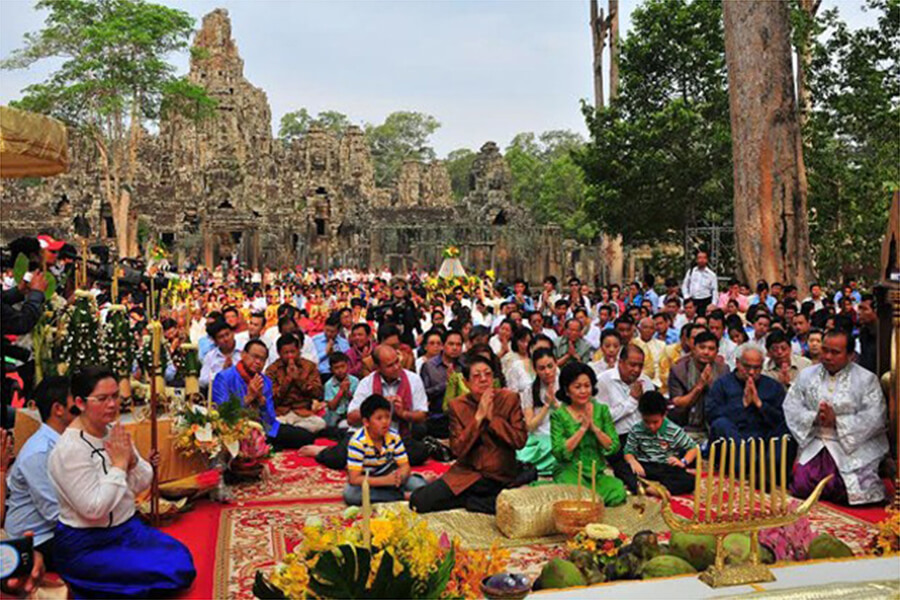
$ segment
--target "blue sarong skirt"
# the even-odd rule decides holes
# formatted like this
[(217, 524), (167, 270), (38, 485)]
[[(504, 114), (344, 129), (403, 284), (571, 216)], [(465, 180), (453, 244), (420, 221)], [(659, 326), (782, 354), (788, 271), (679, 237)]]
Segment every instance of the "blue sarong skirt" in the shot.
[(192, 557), (189, 550), (178, 540), (147, 525), (135, 514), (131, 519), (117, 526), (109, 528), (73, 528), (58, 522), (54, 537), (54, 559), (57, 572), (73, 589), (77, 596), (94, 597), (154, 597), (190, 587), (196, 575)]

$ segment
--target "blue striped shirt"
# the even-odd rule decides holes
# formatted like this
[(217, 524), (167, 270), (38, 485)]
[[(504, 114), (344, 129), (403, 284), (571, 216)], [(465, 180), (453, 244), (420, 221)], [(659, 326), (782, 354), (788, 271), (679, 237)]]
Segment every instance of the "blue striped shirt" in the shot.
[(400, 464), (408, 463), (408, 457), (402, 440), (396, 431), (388, 430), (379, 450), (368, 434), (367, 430), (364, 426), (352, 436), (348, 444), (347, 453), (347, 469), (357, 471), (368, 471), (370, 476), (380, 476), (391, 472)]

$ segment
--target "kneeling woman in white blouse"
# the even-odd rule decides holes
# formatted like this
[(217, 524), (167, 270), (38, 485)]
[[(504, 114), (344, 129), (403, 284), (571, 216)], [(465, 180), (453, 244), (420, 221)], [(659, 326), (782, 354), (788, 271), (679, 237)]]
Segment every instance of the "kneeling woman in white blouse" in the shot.
[(59, 519), (54, 538), (54, 553), (57, 571), (70, 586), (77, 597), (154, 597), (189, 587), (196, 575), (191, 554), (182, 543), (143, 523), (135, 513), (135, 495), (150, 487), (153, 467), (139, 455), (123, 425), (115, 423), (119, 414), (118, 383), (113, 373), (104, 367), (85, 367), (72, 376), (72, 394), (80, 414), (63, 434), (49, 457), (48, 466), (49, 474), (58, 492)]

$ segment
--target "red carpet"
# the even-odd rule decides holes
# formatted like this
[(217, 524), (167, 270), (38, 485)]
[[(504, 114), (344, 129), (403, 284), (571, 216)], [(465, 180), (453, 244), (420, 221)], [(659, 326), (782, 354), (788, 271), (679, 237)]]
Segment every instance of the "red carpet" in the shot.
[(218, 531), (219, 516), (224, 505), (201, 499), (190, 511), (179, 516), (175, 522), (162, 528), (163, 531), (178, 539), (188, 547), (193, 557), (197, 576), (191, 588), (180, 594), (177, 598), (203, 600), (212, 599), (213, 581), (215, 570), (215, 553)]

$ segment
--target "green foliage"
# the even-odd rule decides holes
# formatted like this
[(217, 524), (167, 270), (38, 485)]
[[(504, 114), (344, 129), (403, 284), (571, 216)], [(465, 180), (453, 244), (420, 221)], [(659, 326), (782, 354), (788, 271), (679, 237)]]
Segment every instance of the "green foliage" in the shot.
[(135, 356), (134, 345), (134, 336), (131, 331), (128, 314), (123, 310), (111, 310), (108, 315), (103, 338), (103, 345), (107, 366), (121, 377), (130, 375)]
[(365, 131), (370, 144), (375, 171), (375, 182), (380, 186), (386, 186), (394, 180), (403, 162), (408, 159), (423, 161), (429, 161), (435, 159), (435, 152), (429, 144), (429, 138), (441, 125), (433, 116), (417, 112), (399, 111), (389, 114), (381, 125), (366, 124)]
[(721, 3), (710, 0), (650, 0), (632, 12), (632, 28), (621, 46), (621, 94), (612, 106), (596, 112), (587, 102), (582, 103), (591, 140), (574, 154), (574, 162), (583, 169), (589, 190), (584, 210), (605, 230), (622, 235), (627, 244), (680, 241), (685, 225), (698, 221), (721, 222), (731, 218), (733, 179)]
[(23, 108), (51, 114), (73, 125), (80, 125), (103, 131), (109, 136), (122, 135), (123, 126), (133, 112), (141, 119), (157, 119), (162, 105), (173, 106), (175, 94), (187, 93), (186, 102), (204, 97), (203, 105), (210, 102), (201, 89), (174, 78), (174, 67), (164, 59), (168, 54), (186, 49), (194, 21), (186, 12), (137, 0), (41, 0), (35, 4), (35, 9), (49, 11), (43, 30), (26, 34), (24, 47), (15, 51), (0, 64), (5, 69), (27, 68), (45, 58), (62, 58), (62, 64), (44, 82), (24, 88), (25, 96), (16, 104)]
[(280, 123), (278, 137), (286, 143), (302, 138), (311, 127), (320, 127), (335, 134), (340, 137), (344, 131), (351, 123), (347, 115), (334, 110), (321, 111), (314, 119), (305, 107), (298, 110), (286, 113), (282, 117)]
[(257, 571), (255, 575), (254, 582), (252, 589), (252, 593), (254, 597), (260, 600), (288, 600), (285, 593), (275, 586), (268, 582), (266, 578), (261, 571)]
[(45, 276), (47, 282), (47, 286), (44, 292), (45, 300), (50, 300), (56, 292), (58, 286), (58, 282), (56, 277), (52, 273), (48, 272)]
[(588, 216), (586, 209), (587, 189), (583, 172), (574, 161), (572, 154), (582, 148), (584, 141), (579, 135), (570, 131), (546, 131), (538, 136), (529, 132), (516, 135), (505, 150), (505, 157), (510, 167), (513, 181), (512, 195), (514, 200), (529, 207), (540, 223), (554, 222), (561, 225), (566, 235), (588, 242), (592, 241), (599, 231), (596, 225)]
[(28, 270), (29, 265), (29, 261), (26, 255), (20, 252), (15, 259), (13, 270), (13, 276), (16, 283), (20, 283)]
[(69, 374), (77, 367), (101, 364), (101, 330), (95, 300), (89, 295), (76, 296), (75, 302), (69, 309), (64, 338), (61, 349), (62, 361), (67, 364)]
[[(394, 573), (394, 556), (388, 551), (382, 551), (380, 562), (371, 586), (367, 587), (373, 557), (369, 549), (344, 543), (334, 551), (321, 553), (315, 565), (310, 571), (309, 589), (319, 598), (366, 598), (375, 599), (408, 598), (438, 599), (447, 586), (455, 561), (455, 553), (452, 549), (444, 558), (437, 570), (431, 573), (425, 582), (413, 578), (405, 566), (398, 575)], [(262, 594), (277, 593), (260, 577), (258, 572), (257, 578)], [(272, 595), (261, 596), (256, 597), (276, 598)]]
[(879, 262), (880, 244), (886, 228), (890, 197), (890, 182), (900, 181), (900, 34), (900, 2), (896, 0), (867, 0), (868, 9), (878, 14), (876, 26), (853, 31), (840, 19), (836, 9), (818, 15), (812, 29), (821, 33), (811, 44), (812, 60), (809, 75), (812, 104), (809, 121), (804, 134), (806, 144), (805, 155), (809, 185), (810, 229), (818, 269), (822, 279), (835, 284), (846, 276), (875, 277)]
[(462, 200), (469, 191), (469, 178), (472, 165), (477, 155), (475, 152), (467, 148), (461, 148), (452, 151), (448, 154), (445, 160), (445, 164), (451, 180), (451, 187), (454, 199), (458, 201)]

